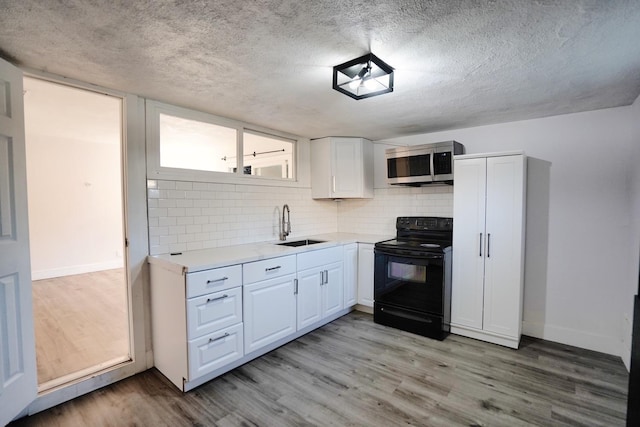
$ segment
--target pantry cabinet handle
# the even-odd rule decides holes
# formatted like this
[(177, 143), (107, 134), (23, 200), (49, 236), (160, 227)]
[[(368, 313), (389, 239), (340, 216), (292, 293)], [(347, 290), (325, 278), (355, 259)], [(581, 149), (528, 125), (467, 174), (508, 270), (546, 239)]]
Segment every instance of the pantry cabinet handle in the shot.
[(323, 283), (327, 284), (328, 282), (328, 270), (324, 270), (325, 278), (325, 282)]
[(482, 257), (482, 245), (483, 233), (480, 233), (479, 246), (479, 256)]
[(297, 295), (298, 293), (298, 279), (296, 279), (298, 278), (294, 279), (294, 295)]
[(208, 303), (220, 300), (227, 298), (229, 297), (227, 296), (229, 295), (225, 294), (223, 296), (215, 298), (208, 298), (206, 302)]
[(225, 334), (219, 337), (215, 338), (210, 338), (209, 343), (215, 342), (223, 339), (229, 336), (230, 335), (229, 333), (225, 333)]
[(220, 279), (207, 280), (207, 284), (223, 281), (228, 280), (228, 277), (224, 276), (226, 277), (218, 278)]
[(266, 272), (277, 270), (281, 268), (281, 266), (274, 266), (276, 267), (266, 268), (265, 271)]
[(490, 233), (488, 233), (487, 238), (487, 258), (490, 258)]

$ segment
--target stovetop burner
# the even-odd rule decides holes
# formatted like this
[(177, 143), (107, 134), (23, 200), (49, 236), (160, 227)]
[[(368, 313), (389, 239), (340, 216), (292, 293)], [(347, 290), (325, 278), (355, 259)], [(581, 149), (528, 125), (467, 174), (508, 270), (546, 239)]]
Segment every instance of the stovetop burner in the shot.
[(443, 252), (445, 248), (451, 246), (453, 221), (452, 218), (434, 217), (398, 217), (396, 221), (396, 227), (397, 233), (396, 238), (376, 243), (376, 248), (391, 251), (398, 251), (404, 253), (411, 251), (416, 253)]

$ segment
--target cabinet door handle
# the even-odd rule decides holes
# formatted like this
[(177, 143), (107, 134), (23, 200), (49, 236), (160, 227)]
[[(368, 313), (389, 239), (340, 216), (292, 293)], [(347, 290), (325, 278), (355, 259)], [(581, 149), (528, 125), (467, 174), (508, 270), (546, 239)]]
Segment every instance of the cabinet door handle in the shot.
[(325, 276), (325, 282), (323, 283), (327, 284), (328, 282), (328, 270), (324, 270)]
[(488, 233), (487, 236), (487, 258), (490, 258), (490, 233)]
[(215, 342), (223, 339), (229, 336), (230, 335), (229, 333), (225, 333), (225, 334), (219, 337), (215, 338), (210, 338), (209, 343)]
[(280, 269), (282, 267), (280, 266), (274, 266), (276, 267), (266, 268), (265, 267), (265, 272), (268, 272)]
[(225, 295), (215, 298), (208, 298), (206, 302), (207, 303), (208, 303), (221, 300), (229, 297), (228, 296), (227, 294), (223, 294)]
[(479, 246), (479, 256), (482, 257), (482, 247), (483, 233), (480, 233)]
[(320, 271), (320, 285), (322, 286), (324, 283), (324, 271)]
[(207, 280), (207, 284), (223, 281), (228, 280), (228, 277), (224, 276), (226, 277), (224, 277), (217, 279)]
[(298, 279), (296, 279), (298, 278), (294, 279), (294, 295), (297, 295), (298, 293)]
[(332, 177), (332, 192), (335, 193), (336, 191), (336, 178), (334, 174)]

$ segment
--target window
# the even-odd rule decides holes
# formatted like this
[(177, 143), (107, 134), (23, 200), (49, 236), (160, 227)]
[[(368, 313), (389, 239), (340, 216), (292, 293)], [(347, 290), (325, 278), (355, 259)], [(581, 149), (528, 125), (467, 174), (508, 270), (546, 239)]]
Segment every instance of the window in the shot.
[(160, 114), (160, 166), (164, 167), (204, 171), (225, 172), (235, 172), (237, 165), (236, 159), (237, 133), (236, 129), (221, 126), (173, 116), (165, 114)]
[(154, 101), (147, 101), (148, 169), (148, 179), (189, 180), (211, 182), (241, 182), (241, 180), (255, 179), (254, 183), (264, 180), (291, 182), (296, 180), (295, 167), (297, 138), (290, 135), (203, 113), (172, 106)]
[(254, 175), (271, 178), (278, 178), (291, 179), (293, 176), (293, 149), (295, 141), (276, 137), (271, 135), (245, 130), (243, 134), (243, 169), (244, 174)]

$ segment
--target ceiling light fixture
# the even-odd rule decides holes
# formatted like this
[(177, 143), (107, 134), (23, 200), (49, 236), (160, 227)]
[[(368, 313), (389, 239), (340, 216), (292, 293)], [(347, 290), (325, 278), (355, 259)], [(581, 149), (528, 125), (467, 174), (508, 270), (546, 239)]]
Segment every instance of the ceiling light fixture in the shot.
[(394, 69), (370, 52), (369, 54), (363, 56), (333, 67), (333, 89), (334, 89), (356, 100), (372, 97), (393, 91), (394, 81), (393, 77)]

